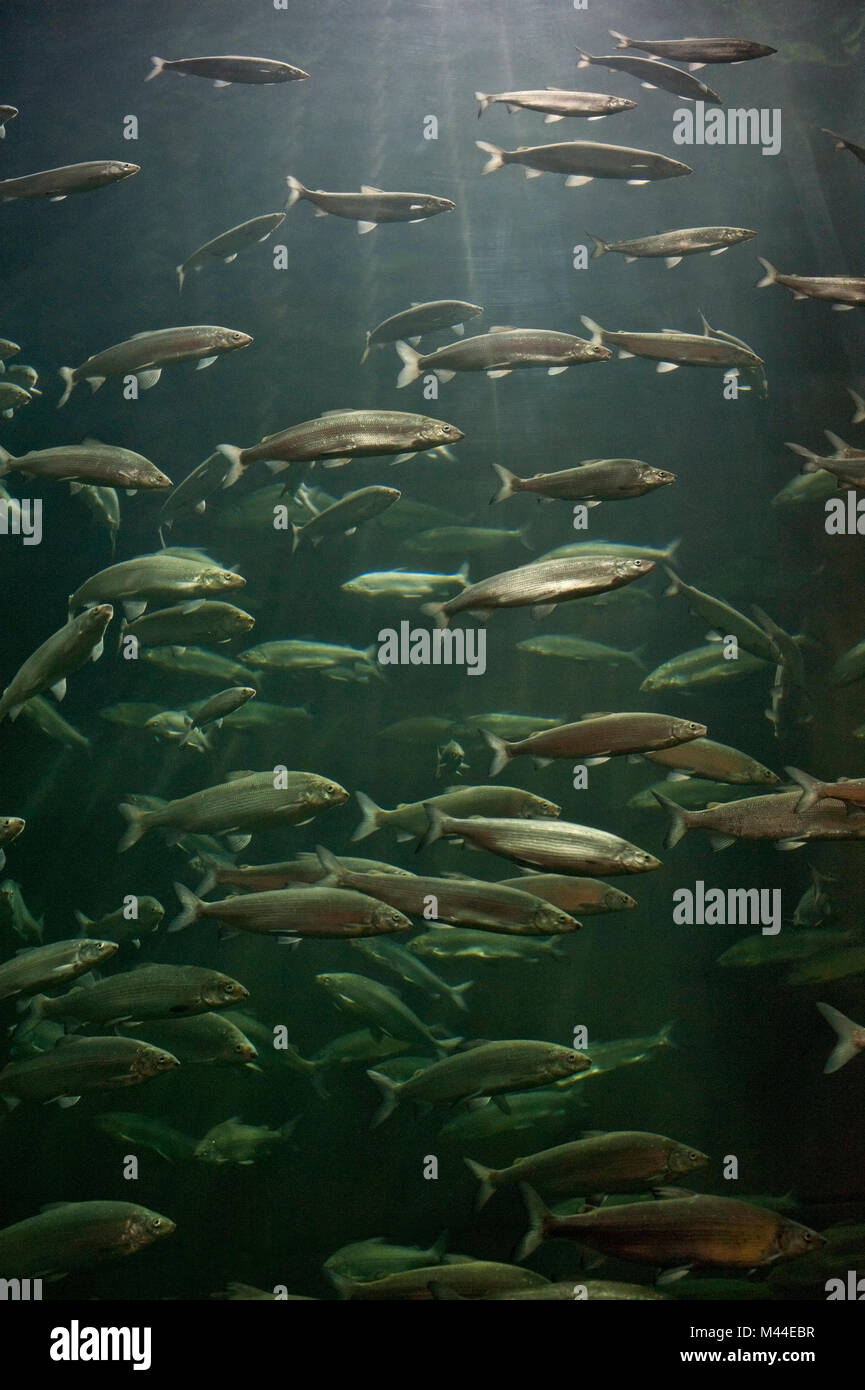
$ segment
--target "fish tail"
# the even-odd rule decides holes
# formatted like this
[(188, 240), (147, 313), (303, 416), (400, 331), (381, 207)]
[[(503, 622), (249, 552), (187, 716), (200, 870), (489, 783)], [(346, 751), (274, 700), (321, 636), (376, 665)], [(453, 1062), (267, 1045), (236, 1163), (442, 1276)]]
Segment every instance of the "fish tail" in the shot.
[(496, 1188), (494, 1179), (497, 1174), (495, 1170), (468, 1158), (464, 1158), (464, 1162), (471, 1172), (479, 1181), (481, 1185), (477, 1195), (475, 1207), (476, 1211), (481, 1210), (493, 1195)]
[(231, 466), (222, 487), (227, 488), (233, 485), (243, 475), (244, 469), (241, 459), (241, 450), (236, 446), (224, 443), (217, 446), (217, 450), (230, 462)]
[(670, 815), (671, 821), (665, 842), (666, 849), (672, 848), (682, 839), (688, 828), (684, 810), (670, 799), (657, 791), (653, 791), (654, 798)]
[(16, 461), (13, 455), (0, 445), (0, 477), (4, 476), (11, 472)]
[(400, 1086), (382, 1073), (371, 1069), (367, 1071), (367, 1075), (378, 1087), (382, 1095), (382, 1103), (373, 1118), (370, 1128), (376, 1128), (392, 1114), (398, 1103)]
[(64, 384), (64, 390), (58, 403), (58, 408), (62, 407), (68, 399), (76, 383), (74, 369), (64, 366), (59, 369), (59, 373)]
[(79, 927), (79, 935), (86, 936), (88, 931), (92, 928), (93, 924), (92, 919), (88, 918), (84, 913), (76, 909), (74, 915)]
[(129, 803), (121, 803), (118, 808), (121, 814), (128, 822), (127, 828), (118, 845), (118, 852), (121, 853), (137, 843), (144, 834), (147, 828), (147, 814), (138, 807)]
[(493, 756), (489, 772), (489, 777), (493, 777), (503, 770), (512, 756), (510, 745), (506, 741), (487, 730), (481, 729), (481, 733)]
[(609, 251), (609, 244), (594, 234), (590, 232), (588, 234), (595, 244), (595, 248), (592, 253), (592, 259), (601, 257)]
[(522, 1183), (520, 1187), (526, 1206), (529, 1223), (529, 1229), (518, 1246), (514, 1257), (516, 1262), (521, 1262), (534, 1252), (544, 1240), (550, 1212), (537, 1193), (530, 1185)]
[(582, 325), (592, 333), (592, 345), (597, 346), (603, 344), (604, 336), (604, 331), (599, 324), (584, 314), (581, 318)]
[(865, 400), (855, 391), (851, 388), (847, 388), (848, 393), (853, 401), (855, 407), (855, 411), (850, 423), (857, 424), (865, 420)]
[(397, 387), (402, 388), (414, 381), (420, 376), (419, 363), (422, 354), (402, 340), (396, 342), (396, 351), (402, 362), (403, 366), (398, 375), (397, 382)]
[(586, 68), (591, 65), (594, 57), (575, 44), (576, 51), (580, 54), (580, 58), (577, 64), (578, 69)]
[(498, 464), (493, 464), (492, 466), (502, 485), (490, 500), (490, 505), (507, 499), (520, 489), (514, 485), (519, 483), (520, 479), (508, 469)]
[(824, 1075), (837, 1071), (853, 1058), (859, 1050), (854, 1040), (854, 1035), (857, 1031), (857, 1025), (849, 1018), (835, 1008), (824, 1003), (817, 1003), (817, 1008), (834, 1030), (839, 1040), (824, 1067)]
[(797, 812), (801, 814), (810, 809), (820, 797), (824, 789), (824, 784), (809, 774), (792, 766), (787, 766), (784, 771), (803, 790), (803, 794), (796, 806)]
[(504, 157), (505, 151), (499, 147), (491, 143), (482, 141), (476, 141), (476, 146), (484, 152), (490, 155), (489, 159), (482, 169), (482, 174), (486, 174), (497, 170), (503, 166), (505, 162)]
[(324, 876), (319, 882), (323, 885), (338, 884), (343, 878), (343, 870), (335, 856), (325, 847), (317, 845), (315, 851), (324, 872)]
[(301, 542), (302, 534), (304, 528), (293, 522), (291, 523), (292, 543), (292, 556), (296, 552)]
[(421, 850), (443, 837), (445, 817), (439, 808), (425, 803), (424, 807), (428, 820), (428, 827), (416, 846), (416, 850)]
[(611, 29), (607, 32), (617, 41), (616, 46), (619, 50), (631, 47), (631, 40), (620, 32)]
[(199, 857), (202, 865), (205, 869), (205, 875), (195, 891), (196, 897), (200, 899), (206, 897), (217, 885), (217, 870), (220, 866), (220, 862), (214, 857), (202, 852)]
[(438, 1056), (443, 1057), (456, 1050), (464, 1040), (463, 1036), (455, 1036), (442, 1038), (436, 1037), (433, 1040)]
[(761, 288), (776, 283), (778, 275), (776, 268), (768, 261), (761, 257), (757, 257), (758, 260), (764, 269), (765, 273), (763, 277), (757, 282), (756, 287)]
[(50, 1002), (48, 996), (44, 994), (38, 994), (21, 1006), (22, 1012), (22, 1017), (18, 1024), (17, 1033), (22, 1034), (27, 1033), (37, 1026), (46, 1016), (46, 1005)]
[(445, 610), (445, 603), (435, 602), (431, 602), (421, 605), (421, 611), (434, 618), (437, 626), (443, 628), (447, 628), (449, 624), (448, 616)]
[(820, 458), (811, 450), (804, 446), (790, 442), (786, 442), (785, 447), (806, 460), (802, 467), (802, 473), (811, 473), (819, 471), (822, 466)]
[(185, 276), (184, 265), (180, 265), (176, 266), (176, 272), (178, 279), (178, 284), (179, 292), (182, 292)]
[(448, 988), (448, 996), (453, 1005), (462, 1011), (467, 1012), (468, 1006), (464, 996), (473, 988), (475, 981), (470, 980)]
[(365, 347), (360, 361), (361, 365), (366, 361), (370, 354), (371, 349), (370, 344), (370, 335), (368, 331), (366, 335)]
[(167, 929), (169, 933), (179, 932), (189, 926), (200, 917), (203, 904), (199, 898), (184, 884), (175, 881), (174, 888), (184, 910), (176, 916)]
[(352, 835), (352, 841), (357, 841), (363, 839), (376, 832), (382, 825), (384, 821), (384, 812), (370, 797), (360, 791), (356, 791), (355, 795), (362, 814), (362, 818)]
[(664, 592), (664, 597), (677, 596), (681, 591), (682, 581), (669, 566), (664, 565), (664, 570), (670, 582), (669, 586)]
[(153, 66), (152, 70), (146, 75), (145, 81), (149, 81), (160, 75), (163, 71), (166, 65), (167, 60), (157, 56), (152, 56), (151, 59)]
[(678, 1047), (672, 1035), (673, 1028), (675, 1027), (675, 1020), (671, 1020), (664, 1024), (660, 1030), (657, 1039), (657, 1046)]
[(669, 564), (675, 563), (682, 538), (678, 537), (670, 541), (664, 551), (664, 556)]
[(474, 94), (475, 98), (479, 103), (478, 116), (478, 120), (492, 102), (492, 97), (484, 92), (476, 91)]
[(308, 191), (299, 180), (292, 176), (286, 176), (286, 182), (290, 191), (286, 202), (284, 206), (286, 211), (295, 205), (296, 202), (307, 196)]

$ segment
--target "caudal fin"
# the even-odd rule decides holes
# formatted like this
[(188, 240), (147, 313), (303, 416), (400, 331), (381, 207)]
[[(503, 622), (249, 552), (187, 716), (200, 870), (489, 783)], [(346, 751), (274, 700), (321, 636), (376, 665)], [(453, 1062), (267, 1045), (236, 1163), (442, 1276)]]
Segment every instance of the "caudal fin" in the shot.
[(575, 45), (576, 51), (581, 55), (577, 64), (578, 69), (582, 69), (591, 65), (593, 61), (593, 56), (578, 46)]
[(118, 845), (118, 854), (123, 852), (138, 842), (147, 829), (147, 813), (137, 806), (130, 803), (121, 803), (118, 808), (121, 814), (127, 821), (128, 825)]
[(16, 460), (6, 449), (0, 446), (0, 477), (4, 476), (13, 471)]
[(169, 933), (179, 932), (189, 926), (200, 917), (203, 904), (199, 898), (184, 884), (175, 881), (174, 888), (182, 906), (182, 911), (176, 916), (167, 929)]
[(444, 602), (429, 602), (421, 605), (421, 611), (427, 615), (433, 617), (438, 627), (445, 628), (449, 627), (449, 619)]
[(516, 475), (506, 468), (494, 463), (492, 466), (502, 485), (490, 500), (491, 505), (507, 499), (520, 490), (517, 485), (520, 480)]
[(468, 1158), (464, 1158), (465, 1164), (481, 1184), (476, 1199), (475, 1210), (481, 1210), (494, 1193), (496, 1184), (493, 1180), (497, 1171)]
[(179, 292), (182, 292), (185, 276), (185, 271), (184, 266), (181, 264), (176, 266), (176, 272), (178, 279), (178, 284)]
[(424, 807), (428, 820), (428, 828), (419, 841), (416, 849), (421, 850), (443, 837), (445, 833), (445, 824), (446, 818), (439, 808), (425, 803)]
[(243, 474), (244, 468), (241, 459), (241, 451), (239, 447), (226, 443), (217, 445), (217, 449), (229, 462), (231, 466), (223, 482), (223, 489), (228, 488), (238, 481)]
[(510, 745), (503, 739), (485, 729), (481, 729), (481, 733), (493, 756), (488, 776), (493, 778), (507, 765), (511, 758)]
[(861, 1049), (855, 1041), (855, 1035), (860, 1031), (858, 1025), (834, 1007), (824, 1003), (817, 1003), (817, 1008), (834, 1030), (839, 1040), (824, 1067), (824, 1074), (829, 1074), (838, 1070), (851, 1060)]
[(403, 364), (397, 379), (397, 388), (402, 388), (414, 381), (420, 376), (420, 370), (418, 365), (422, 355), (405, 341), (399, 340), (396, 344), (396, 350)]
[(582, 325), (591, 332), (592, 336), (591, 342), (594, 346), (603, 345), (604, 331), (599, 324), (584, 314), (581, 318)]
[(146, 76), (145, 81), (151, 81), (162, 73), (166, 65), (167, 60), (157, 56), (152, 56), (151, 61), (153, 65), (152, 69)]
[(786, 442), (785, 447), (806, 460), (802, 469), (803, 473), (812, 473), (818, 471), (822, 468), (822, 461), (820, 457), (811, 450), (804, 446), (791, 442)]
[(764, 276), (757, 282), (756, 287), (761, 288), (777, 283), (778, 273), (775, 267), (768, 261), (760, 256), (757, 259), (763, 267), (765, 272)]
[(473, 987), (475, 982), (471, 980), (447, 988), (448, 996), (451, 1003), (457, 1008), (464, 1012), (468, 1012), (468, 1006), (464, 997)]
[(59, 373), (64, 383), (64, 390), (58, 403), (57, 408), (61, 408), (69, 398), (71, 392), (76, 384), (74, 369), (64, 366), (59, 369)]
[(24, 1010), (23, 1015), (18, 1023), (17, 1032), (21, 1034), (31, 1031), (46, 1017), (46, 1006), (50, 1001), (48, 996), (44, 994), (37, 994), (25, 1004), (19, 1006)]
[(803, 789), (803, 794), (796, 806), (797, 812), (801, 814), (810, 809), (821, 796), (824, 784), (809, 774), (792, 766), (787, 766), (785, 771), (789, 777)]
[(617, 41), (616, 46), (619, 50), (631, 47), (631, 39), (619, 32), (611, 29), (607, 32)]
[(657, 791), (653, 791), (654, 798), (663, 808), (667, 810), (671, 818), (671, 822), (667, 833), (665, 844), (668, 849), (674, 847), (684, 836), (688, 828), (683, 809), (670, 799)]
[(499, 147), (491, 143), (483, 141), (476, 141), (476, 146), (484, 152), (490, 155), (489, 159), (483, 167), (482, 174), (486, 174), (497, 170), (503, 166), (505, 161), (503, 157), (505, 152)]
[(373, 1118), (370, 1128), (376, 1128), (392, 1114), (398, 1104), (399, 1092), (399, 1083), (395, 1083), (391, 1078), (370, 1068), (366, 1074), (378, 1087), (382, 1095), (382, 1103)]
[(476, 99), (479, 103), (478, 120), (492, 102), (492, 96), (483, 92), (477, 91), (474, 94)]
[(857, 424), (865, 420), (865, 401), (861, 395), (851, 388), (846, 388), (855, 406), (855, 411), (850, 423)]
[(377, 831), (383, 823), (384, 811), (369, 797), (361, 791), (356, 791), (355, 795), (362, 813), (362, 818), (352, 835), (352, 841), (358, 841), (367, 837)]
[(550, 1216), (550, 1212), (535, 1190), (527, 1184), (519, 1184), (526, 1205), (529, 1222), (529, 1229), (517, 1248), (514, 1258), (516, 1262), (521, 1262), (534, 1252), (544, 1240), (546, 1231), (546, 1224)]
[(595, 245), (592, 255), (593, 259), (601, 257), (609, 251), (609, 244), (592, 233), (588, 233)]
[(295, 205), (295, 203), (306, 196), (308, 191), (299, 180), (292, 176), (286, 176), (286, 182), (290, 191), (286, 202), (284, 206), (286, 211)]
[[(342, 880), (344, 872), (336, 857), (328, 849), (318, 844), (315, 851), (324, 872), (323, 878), (317, 882), (321, 885), (336, 885)], [(376, 809), (374, 803), (369, 803)]]
[(665, 565), (663, 568), (670, 582), (669, 586), (664, 592), (664, 597), (677, 596), (681, 591), (682, 581), (671, 568)]

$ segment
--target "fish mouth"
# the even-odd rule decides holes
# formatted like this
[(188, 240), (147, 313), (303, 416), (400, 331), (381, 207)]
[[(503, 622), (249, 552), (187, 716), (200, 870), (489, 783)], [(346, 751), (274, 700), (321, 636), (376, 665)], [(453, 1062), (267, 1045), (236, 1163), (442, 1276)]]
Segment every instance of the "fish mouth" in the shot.
[(120, 168), (120, 177), (126, 177), (139, 173), (141, 167), (133, 163), (124, 163)]

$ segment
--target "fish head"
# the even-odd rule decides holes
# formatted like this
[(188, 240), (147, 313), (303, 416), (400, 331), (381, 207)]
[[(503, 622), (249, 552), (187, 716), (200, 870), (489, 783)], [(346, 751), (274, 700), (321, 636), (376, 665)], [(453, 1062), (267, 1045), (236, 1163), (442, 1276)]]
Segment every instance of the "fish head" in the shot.
[(611, 349), (600, 343), (588, 343), (581, 340), (581, 345), (579, 351), (579, 355), (574, 359), (582, 362), (591, 361), (607, 361), (611, 359), (612, 355)]
[[(577, 930), (580, 925), (576, 920), (565, 911), (551, 903), (544, 902), (533, 914), (532, 924), (534, 928), (545, 935), (559, 934)], [(530, 891), (531, 878), (527, 878), (527, 887), (526, 891)]]
[(783, 1257), (788, 1258), (818, 1251), (826, 1245), (826, 1238), (817, 1232), (799, 1223), (786, 1219), (780, 1223), (777, 1235), (778, 1253)]
[(728, 228), (721, 229), (720, 240), (726, 245), (734, 245), (751, 239), (756, 236), (756, 231), (743, 228)]
[(226, 976), (219, 974), (214, 974), (211, 980), (206, 983), (201, 993), (201, 1000), (213, 1008), (226, 1007), (232, 1004), (239, 1003), (248, 998), (249, 994), (248, 990), (238, 982)]
[(560, 815), (561, 807), (549, 800), (530, 795), (521, 806), (520, 813), (521, 818), (556, 818)]
[(85, 609), (76, 621), (82, 633), (93, 636), (94, 642), (102, 635), (113, 617), (114, 610), (111, 604), (101, 604)]
[(26, 822), (21, 817), (2, 817), (0, 820), (0, 843), (7, 843), (16, 838), (24, 830)]
[(616, 112), (620, 112), (636, 108), (637, 103), (631, 99), (615, 96), (607, 97), (607, 110), (611, 113)]
[(412, 206), (427, 215), (432, 215), (455, 210), (456, 205), (451, 199), (430, 195), (420, 195), (413, 202)]
[(169, 1071), (180, 1065), (179, 1059), (167, 1051), (148, 1045), (142, 1045), (136, 1057), (136, 1070), (142, 1077), (153, 1077)]
[(198, 1144), (194, 1151), (194, 1158), (200, 1161), (216, 1164), (221, 1164), (227, 1161), (226, 1155), (220, 1149), (217, 1136), (205, 1136)]
[(417, 442), (428, 447), (432, 447), (450, 444), (457, 442), (465, 437), (463, 432), (457, 427), (449, 422), (429, 417), (423, 417), (420, 422), (418, 432)]
[(238, 610), (236, 614), (232, 615), (231, 623), (232, 631), (232, 635), (251, 631), (254, 628), (256, 620), (252, 615), (242, 610)]
[(661, 861), (651, 854), (633, 846), (629, 846), (616, 855), (616, 861), (621, 867), (623, 872), (634, 873), (654, 870), (661, 867)]
[(215, 568), (203, 572), (199, 577), (199, 581), (207, 591), (218, 592), (244, 587), (246, 583), (245, 579), (235, 571)]
[(249, 335), (240, 331), (223, 328), (217, 330), (213, 337), (210, 347), (217, 351), (231, 351), (247, 347), (253, 342), (253, 338)]
[(777, 785), (780, 781), (779, 776), (767, 768), (763, 767), (753, 769), (753, 779), (757, 785)]
[(385, 904), (381, 904), (371, 913), (371, 920), (374, 926), (381, 932), (395, 932), (410, 929), (412, 924), (409, 918), (400, 911)]
[(641, 479), (648, 484), (657, 487), (669, 485), (676, 481), (677, 475), (670, 471), (650, 466), (641, 471)]
[(670, 1174), (684, 1176), (706, 1166), (709, 1161), (708, 1156), (693, 1148), (677, 1143), (672, 1146), (668, 1156), (668, 1167)]
[(561, 1076), (574, 1075), (586, 1070), (591, 1066), (590, 1058), (584, 1054), (569, 1048), (559, 1047), (552, 1049), (554, 1066)]
[(93, 966), (100, 962), (108, 959), (118, 951), (119, 947), (115, 942), (92, 939), (81, 940), (78, 952), (78, 958), (81, 963), (86, 962)]
[(607, 888), (600, 898), (600, 906), (608, 911), (636, 907), (636, 901), (629, 895), (615, 888)]
[(118, 161), (113, 161), (110, 166), (110, 172), (115, 178), (120, 179), (131, 176), (140, 172), (140, 166), (132, 162)]
[(651, 572), (655, 567), (655, 561), (645, 558), (630, 558), (616, 560), (614, 573), (621, 582), (626, 582)]
[(225, 1059), (230, 1062), (244, 1065), (249, 1062), (255, 1061), (258, 1057), (258, 1051), (248, 1039), (243, 1038), (231, 1043)]
[(672, 723), (671, 734), (680, 742), (685, 742), (705, 737), (707, 732), (706, 726), (695, 721), (677, 720)]
[(129, 1224), (129, 1235), (128, 1248), (130, 1252), (134, 1251), (172, 1234), (176, 1229), (176, 1224), (169, 1218), (142, 1207), (137, 1209)]

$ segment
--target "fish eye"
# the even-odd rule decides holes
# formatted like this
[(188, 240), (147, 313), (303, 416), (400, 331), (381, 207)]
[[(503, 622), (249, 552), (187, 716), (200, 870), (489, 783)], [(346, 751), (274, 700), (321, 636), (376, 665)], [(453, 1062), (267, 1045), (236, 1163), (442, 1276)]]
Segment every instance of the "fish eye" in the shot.
[(689, 1159), (693, 1162), (697, 1162), (700, 1158), (700, 1154), (693, 1150), (689, 1155)]
[(234, 986), (232, 982), (229, 981), (224, 984), (222, 991), (226, 997), (231, 997), (234, 992)]
[(157, 1231), (162, 1228), (162, 1222), (161, 1218), (157, 1217), (150, 1222), (150, 1226), (152, 1230)]
[(813, 1233), (807, 1230), (803, 1235), (803, 1241), (806, 1243), (810, 1243), (813, 1239)]
[(240, 342), (246, 336), (240, 332), (231, 332), (231, 340)]
[(389, 920), (393, 926), (400, 926), (400, 918), (399, 914), (395, 913), (390, 916)]
[(563, 914), (559, 914), (556, 919), (557, 925), (563, 926), (563, 927), (567, 925), (569, 920), (567, 916)]
[(442, 433), (446, 434), (450, 434), (452, 431), (452, 427), (448, 424), (444, 424), (442, 427)]

